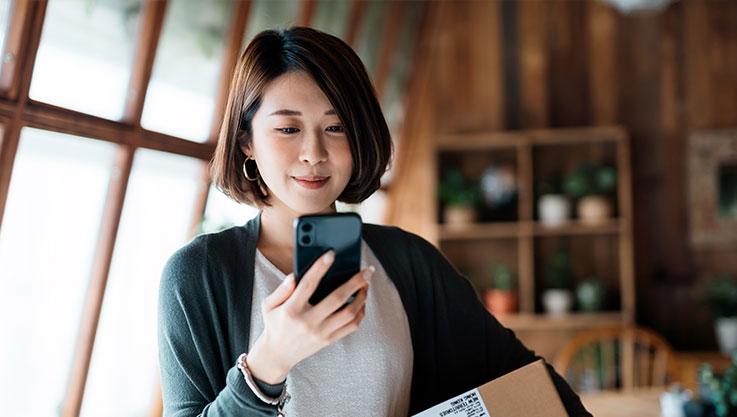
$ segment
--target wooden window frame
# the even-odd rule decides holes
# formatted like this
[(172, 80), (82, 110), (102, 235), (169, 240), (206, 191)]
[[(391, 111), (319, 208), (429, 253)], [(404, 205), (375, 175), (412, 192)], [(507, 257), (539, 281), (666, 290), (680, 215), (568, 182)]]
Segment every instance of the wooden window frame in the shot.
[[(217, 140), (233, 69), (239, 55), (251, 10), (252, 0), (235, 1), (217, 85), (215, 107), (207, 141), (200, 143), (145, 129), (140, 125), (143, 108), (168, 4), (168, 0), (146, 0), (126, 97), (124, 115), (118, 122), (29, 99), (29, 89), (49, 0), (12, 0), (5, 54), (12, 56), (0, 69), (0, 233), (8, 195), (11, 177), (22, 128), (29, 127), (114, 143), (119, 146), (106, 198), (90, 282), (85, 298), (79, 334), (76, 344), (71, 374), (62, 411), (63, 417), (78, 417), (80, 413), (102, 306), (124, 202), (136, 149), (143, 148), (196, 158), (202, 160), (202, 174), (188, 236), (193, 237), (204, 213), (210, 186), (208, 167)], [(380, 96), (391, 68), (405, 7), (404, 2), (394, 2), (387, 12), (391, 21), (390, 30), (382, 37), (376, 89)], [(366, 14), (366, 0), (352, 0), (346, 40), (349, 45), (354, 45), (359, 28)], [(302, 0), (296, 18), (299, 25), (308, 25), (314, 17), (317, 0)], [(160, 385), (151, 406), (151, 416), (160, 416), (162, 412)], [(409, 77), (415, 73), (411, 68)]]

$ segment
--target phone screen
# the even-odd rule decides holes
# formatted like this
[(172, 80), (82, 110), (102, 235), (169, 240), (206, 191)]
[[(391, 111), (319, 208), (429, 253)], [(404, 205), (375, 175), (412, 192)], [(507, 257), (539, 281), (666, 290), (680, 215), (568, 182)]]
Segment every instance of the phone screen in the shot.
[(324, 253), (331, 249), (335, 251), (335, 261), (322, 279), (309, 301), (314, 305), (318, 303), (334, 290), (347, 281), (360, 270), (361, 243), (361, 234), (362, 222), (360, 216), (354, 213), (336, 213), (332, 214), (302, 216), (295, 220), (294, 226), (295, 242), (295, 276), (297, 284), (314, 262)]

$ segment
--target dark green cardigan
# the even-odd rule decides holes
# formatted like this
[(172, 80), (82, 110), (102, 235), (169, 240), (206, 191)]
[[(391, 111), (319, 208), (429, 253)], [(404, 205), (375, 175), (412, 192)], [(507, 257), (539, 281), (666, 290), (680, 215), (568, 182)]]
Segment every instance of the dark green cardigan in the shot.
[[(253, 394), (234, 365), (238, 355), (248, 350), (255, 253), (260, 223), (260, 216), (242, 226), (199, 236), (172, 255), (164, 269), (160, 284), (158, 322), (159, 354), (165, 417), (204, 416), (276, 416), (275, 407), (266, 405)], [(468, 281), (457, 272), (434, 246), (417, 236), (397, 228), (364, 224), (363, 237), (397, 288), (408, 318), (414, 353), (412, 383), (410, 395), (410, 414), (414, 414), (538, 359), (533, 353), (524, 347), (511, 330), (505, 328), (483, 307)], [(549, 366), (557, 389), (570, 416), (588, 416), (579, 399), (560, 376)]]

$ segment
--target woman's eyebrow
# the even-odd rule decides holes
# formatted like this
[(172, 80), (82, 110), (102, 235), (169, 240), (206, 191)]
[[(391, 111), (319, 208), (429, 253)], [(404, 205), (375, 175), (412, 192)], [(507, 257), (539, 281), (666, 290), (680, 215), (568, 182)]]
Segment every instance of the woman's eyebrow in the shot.
[[(301, 112), (293, 110), (285, 109), (281, 109), (275, 111), (268, 115), (271, 116), (275, 115), (288, 116), (301, 116), (302, 114)], [(336, 115), (336, 111), (333, 109), (329, 109), (331, 110), (326, 111), (324, 115)]]

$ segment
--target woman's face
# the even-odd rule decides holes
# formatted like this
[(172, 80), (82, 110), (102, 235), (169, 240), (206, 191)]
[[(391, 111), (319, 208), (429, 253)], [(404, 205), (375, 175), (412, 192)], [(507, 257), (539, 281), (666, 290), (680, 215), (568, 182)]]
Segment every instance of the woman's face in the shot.
[(289, 72), (278, 77), (268, 84), (263, 94), (261, 104), (252, 121), (252, 142), (242, 150), (255, 159), (261, 176), (269, 191), (268, 202), (276, 209), (288, 209), (297, 215), (333, 211), (332, 205), (350, 181), (353, 165), (348, 139), (341, 122), (327, 97), (309, 75), (299, 72)]

